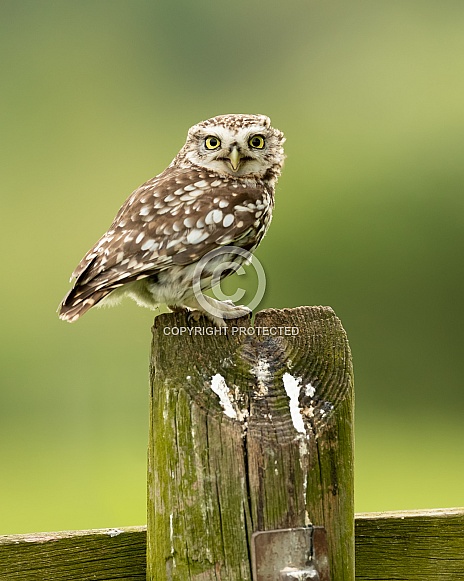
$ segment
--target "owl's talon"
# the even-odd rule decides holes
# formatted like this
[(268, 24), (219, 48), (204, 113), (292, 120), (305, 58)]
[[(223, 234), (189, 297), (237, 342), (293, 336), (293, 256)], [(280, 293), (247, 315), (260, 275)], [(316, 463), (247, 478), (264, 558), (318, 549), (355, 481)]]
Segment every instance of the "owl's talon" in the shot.
[(201, 317), (203, 314), (201, 311), (197, 310), (190, 310), (192, 311), (188, 311), (188, 318), (189, 322), (199, 323)]
[(239, 311), (237, 311), (237, 314), (235, 318), (241, 318), (247, 316), (251, 317), (252, 313), (252, 310), (242, 305), (238, 307)]
[(185, 307), (178, 305), (167, 305), (170, 310), (174, 313), (185, 313), (189, 312), (189, 309)]

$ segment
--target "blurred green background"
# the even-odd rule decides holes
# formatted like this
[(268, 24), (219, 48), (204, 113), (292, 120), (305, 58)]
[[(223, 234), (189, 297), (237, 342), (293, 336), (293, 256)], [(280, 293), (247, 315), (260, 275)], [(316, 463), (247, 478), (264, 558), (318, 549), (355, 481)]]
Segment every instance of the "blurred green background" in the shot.
[(267, 114), (286, 135), (287, 163), (278, 187), (274, 224), (257, 254), (267, 270), (268, 288), (261, 307), (331, 304), (347, 329), (355, 361), (357, 409), (356, 438), (356, 510), (363, 511), (464, 505), (463, 283), (464, 161), (464, 5), (461, 1), (391, 0), (387, 2), (300, 0), (277, 1), (135, 0), (2, 0), (0, 6), (1, 86), (0, 92), (2, 189), (1, 196), (2, 276), (0, 428), (0, 533), (120, 526), (145, 523), (145, 484), (148, 400), (148, 362), (153, 314), (129, 301), (116, 309), (93, 310), (74, 326), (59, 321), (54, 311), (68, 288), (68, 276), (86, 251), (108, 227), (121, 203), (137, 186), (166, 167), (183, 143), (189, 126), (213, 115), (234, 112)]

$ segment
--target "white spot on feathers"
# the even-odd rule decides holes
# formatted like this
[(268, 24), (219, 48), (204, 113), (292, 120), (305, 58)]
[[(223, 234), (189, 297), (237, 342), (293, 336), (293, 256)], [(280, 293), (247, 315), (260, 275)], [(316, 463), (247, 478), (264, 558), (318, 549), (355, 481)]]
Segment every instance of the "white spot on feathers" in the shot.
[(185, 227), (188, 228), (193, 228), (196, 222), (195, 218), (194, 218), (190, 216), (190, 217), (185, 218), (183, 222)]
[(223, 226), (226, 228), (232, 225), (234, 221), (235, 218), (233, 214), (228, 214), (224, 217), (223, 222)]
[(205, 224), (209, 225), (213, 224), (213, 216), (214, 210), (211, 210), (205, 217)]
[(248, 212), (256, 210), (254, 204), (249, 204), (246, 206), (240, 205), (238, 204), (234, 206), (235, 211), (244, 212)]
[(151, 239), (147, 239), (143, 244), (141, 247), (142, 252), (143, 251), (147, 251), (147, 250), (151, 251), (157, 248), (158, 247), (158, 243), (155, 240)]
[(166, 249), (170, 249), (170, 248), (175, 246), (182, 240), (180, 239), (172, 239), (167, 243), (166, 248)]
[(209, 236), (209, 232), (204, 230), (198, 229), (193, 229), (188, 234), (186, 239), (187, 243), (192, 244), (196, 244), (203, 241), (204, 240)]
[[(213, 210), (212, 213), (212, 218), (215, 223), (218, 224), (222, 221), (223, 217), (223, 212), (220, 210)], [(206, 223), (206, 220), (205, 221)]]

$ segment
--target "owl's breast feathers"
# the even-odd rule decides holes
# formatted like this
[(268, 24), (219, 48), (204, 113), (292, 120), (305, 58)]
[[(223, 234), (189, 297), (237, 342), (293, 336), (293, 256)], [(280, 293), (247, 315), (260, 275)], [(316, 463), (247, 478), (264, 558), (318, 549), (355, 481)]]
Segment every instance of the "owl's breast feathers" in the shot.
[(190, 168), (182, 169), (169, 167), (161, 174), (142, 185), (124, 203), (108, 231), (85, 256), (72, 275), (76, 280), (73, 288), (63, 301), (60, 312), (62, 318), (72, 319), (67, 315), (85, 302), (90, 308), (113, 290), (127, 283), (155, 275), (172, 267), (187, 265), (197, 262), (207, 253), (221, 246), (236, 246), (252, 251), (258, 246), (270, 223), (274, 201), (273, 184), (263, 179), (223, 177), (203, 169)]

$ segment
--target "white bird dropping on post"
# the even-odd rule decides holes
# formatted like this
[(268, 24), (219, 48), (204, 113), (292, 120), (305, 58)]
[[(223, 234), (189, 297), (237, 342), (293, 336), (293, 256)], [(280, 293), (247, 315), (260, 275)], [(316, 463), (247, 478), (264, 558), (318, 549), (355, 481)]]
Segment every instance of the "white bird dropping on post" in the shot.
[(288, 373), (284, 373), (283, 378), (282, 376), (285, 390), (289, 399), (289, 407), (292, 420), (295, 430), (300, 433), (306, 434), (306, 432), (300, 407), (299, 406), (299, 399), (301, 378), (296, 378)]
[(235, 419), (237, 418), (237, 414), (231, 403), (229, 396), (230, 391), (227, 385), (223, 376), (218, 373), (212, 377), (211, 384), (211, 389), (219, 396), (220, 403), (224, 410), (224, 412), (227, 416)]

